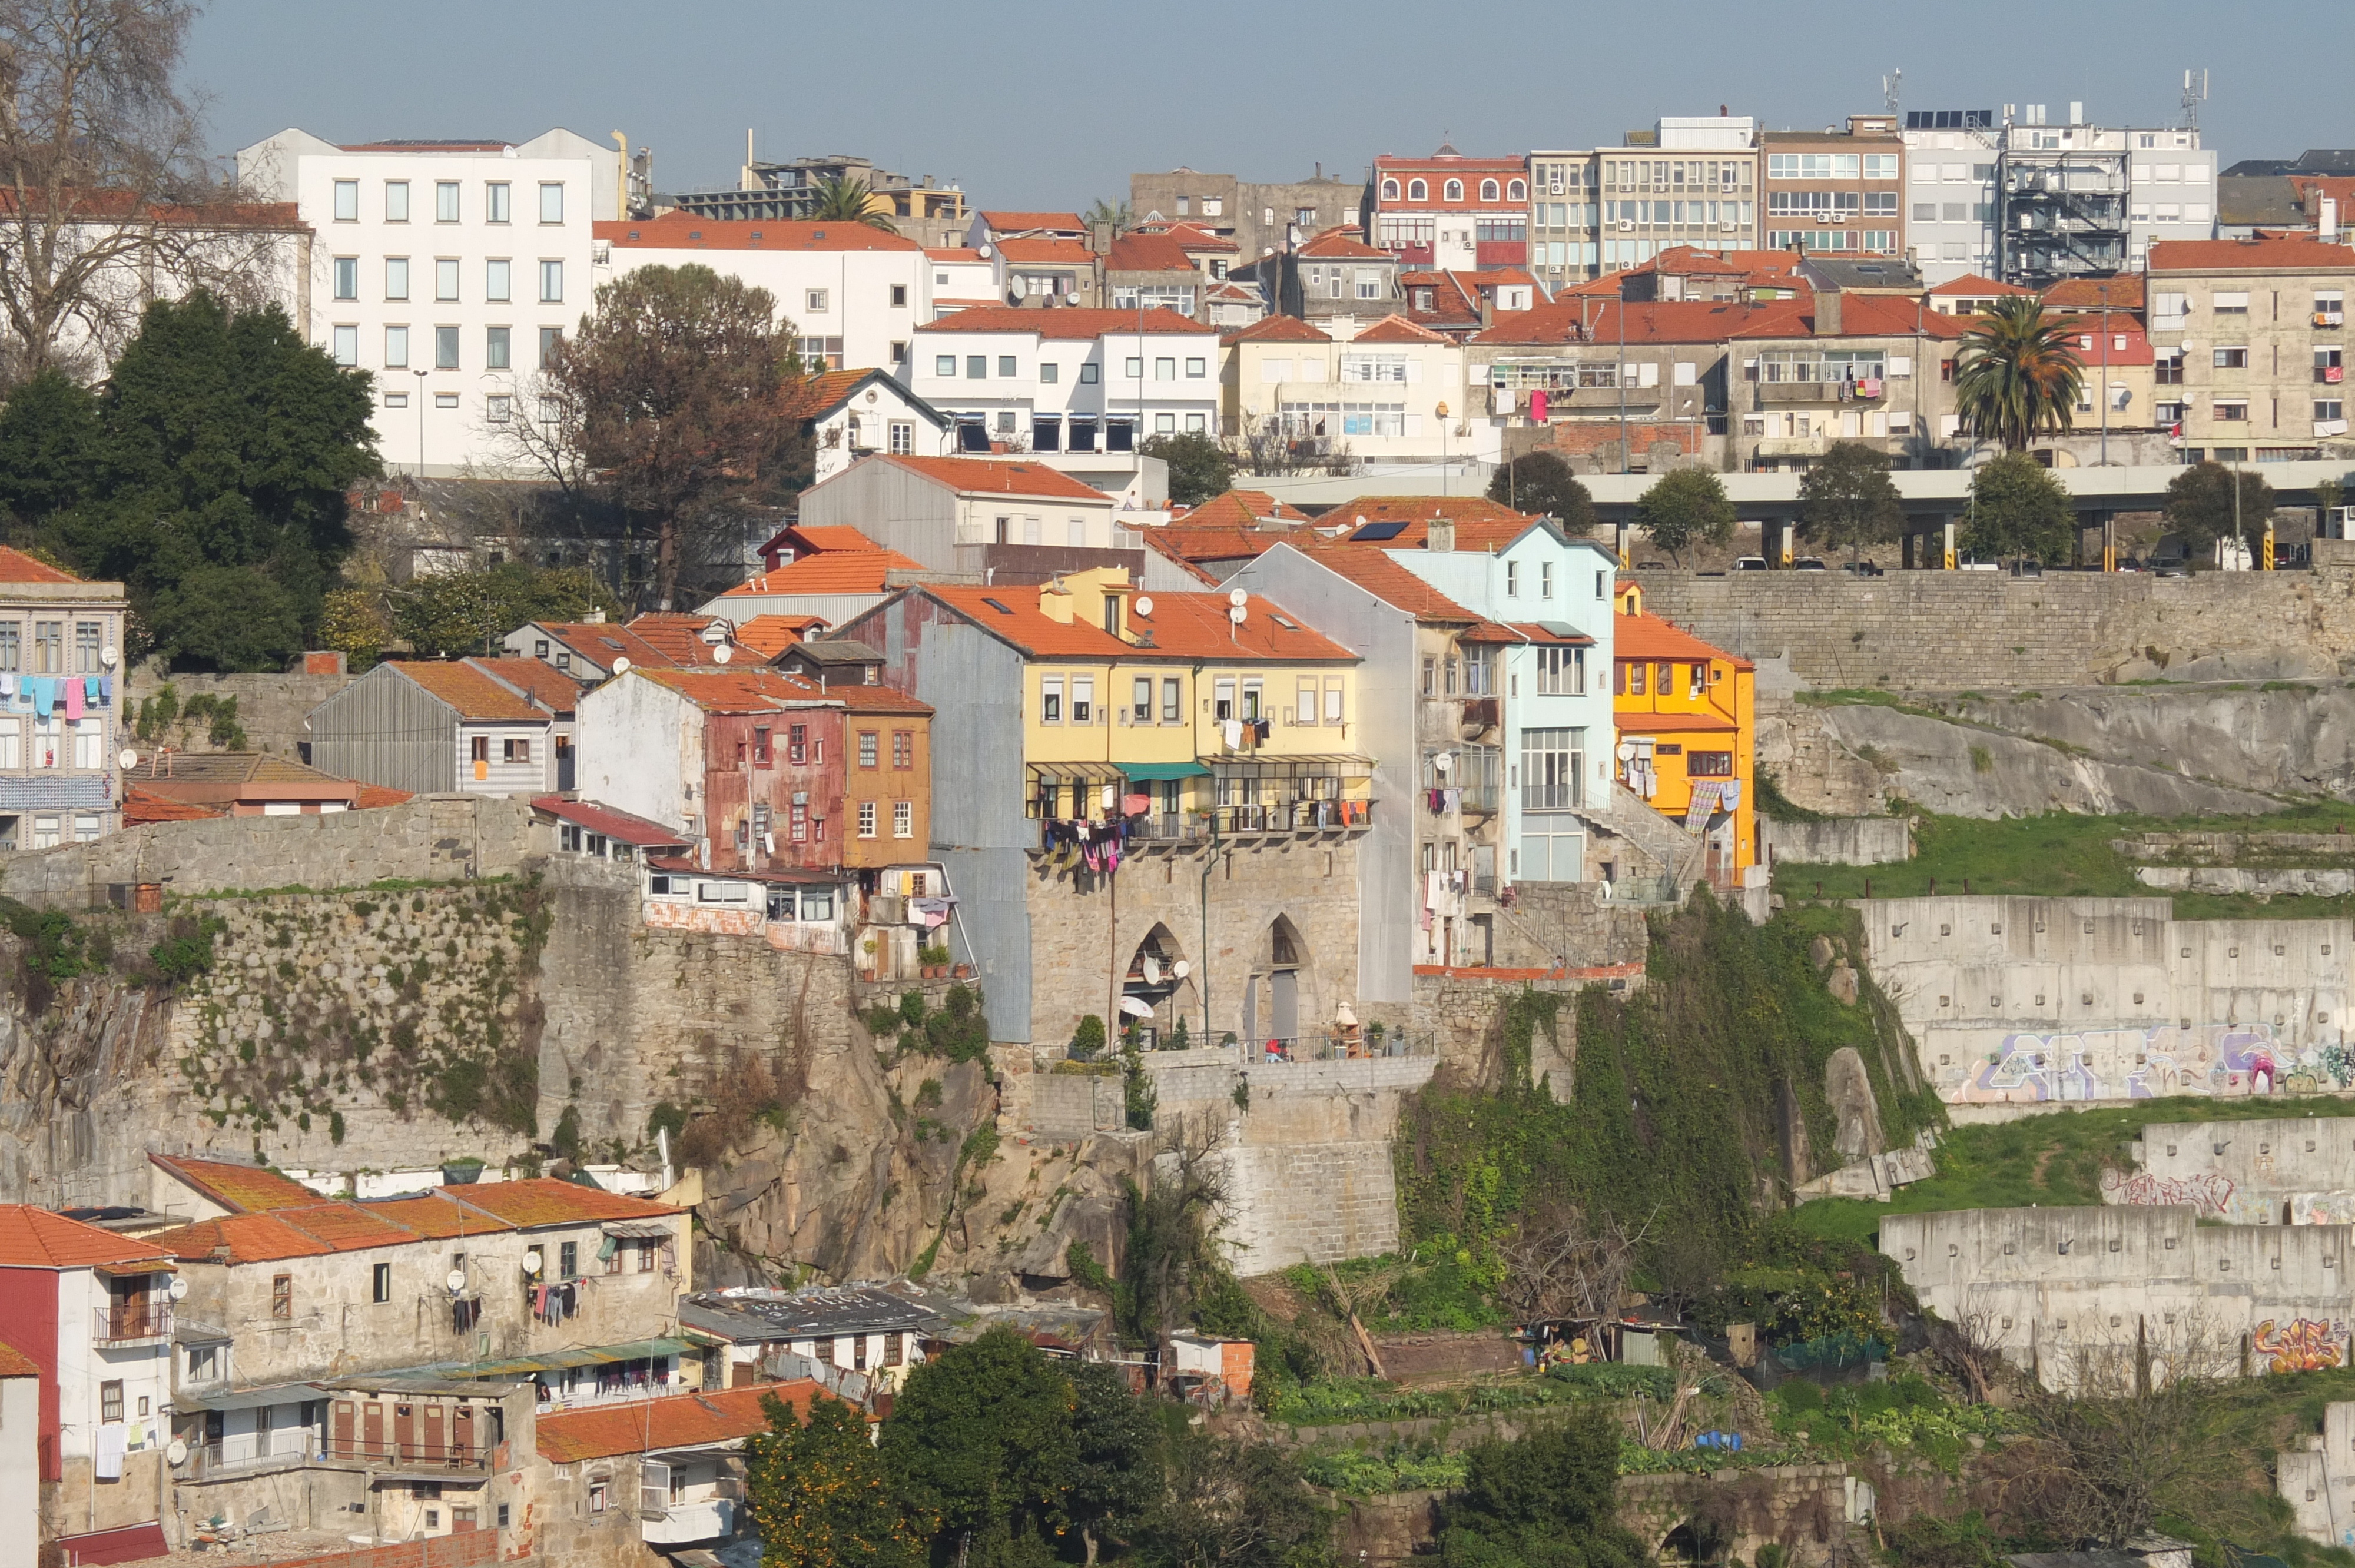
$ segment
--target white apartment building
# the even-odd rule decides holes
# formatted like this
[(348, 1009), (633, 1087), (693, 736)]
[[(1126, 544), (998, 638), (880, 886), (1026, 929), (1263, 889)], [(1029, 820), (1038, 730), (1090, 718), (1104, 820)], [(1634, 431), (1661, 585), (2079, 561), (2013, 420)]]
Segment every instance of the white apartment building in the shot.
[(900, 371), (905, 364), (914, 326), (931, 315), (928, 255), (915, 240), (862, 224), (779, 221), (729, 222), (674, 211), (651, 219), (630, 219), (596, 223), (592, 278), (599, 284), (644, 267), (700, 264), (770, 292), (779, 312), (794, 325), (804, 367), (810, 371), (877, 368)]
[(2001, 132), (1991, 110), (1908, 111), (1901, 135), (1906, 146), (1905, 231), (1912, 260), (1929, 287), (1968, 274), (1994, 276), (1996, 168)]
[(437, 476), (511, 471), (523, 465), (508, 437), (514, 421), (533, 416), (530, 379), (551, 345), (591, 307), (593, 223), (620, 217), (621, 151), (558, 128), (525, 143), (393, 141), (340, 145), (293, 128), (238, 152), (239, 185), (251, 198), (293, 203), (314, 236), (297, 319), (312, 343), (376, 376), (375, 425), (388, 467)]
[(1303, 453), (1349, 454), (1375, 474), (1453, 460), (1498, 461), (1502, 421), (1472, 421), (1464, 376), (1465, 347), (1454, 340), (1392, 314), (1343, 341), (1298, 318), (1272, 317), (1221, 340), (1222, 429), (1226, 436), (1280, 442)]
[(981, 454), (996, 449), (1025, 453), (1100, 489), (1122, 493), (1139, 471), (1136, 450), (1150, 437), (1190, 433), (1215, 436), (1219, 427), (1220, 344), (1218, 328), (1160, 308), (1140, 312), (1073, 308), (1047, 308), (972, 307), (917, 328), (910, 379), (916, 395), (957, 422), (960, 451)]

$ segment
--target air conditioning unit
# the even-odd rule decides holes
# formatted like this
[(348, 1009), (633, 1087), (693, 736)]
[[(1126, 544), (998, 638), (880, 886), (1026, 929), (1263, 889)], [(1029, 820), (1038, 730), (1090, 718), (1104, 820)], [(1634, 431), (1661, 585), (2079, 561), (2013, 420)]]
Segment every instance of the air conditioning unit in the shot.
[(1564, 184), (1561, 181), (1557, 180), (1550, 183), (1549, 189), (1550, 195), (1559, 196), (1564, 194)]
[(1632, 232), (1635, 226), (1633, 220), (1627, 219), (1619, 220), (1618, 228), (1621, 232)]

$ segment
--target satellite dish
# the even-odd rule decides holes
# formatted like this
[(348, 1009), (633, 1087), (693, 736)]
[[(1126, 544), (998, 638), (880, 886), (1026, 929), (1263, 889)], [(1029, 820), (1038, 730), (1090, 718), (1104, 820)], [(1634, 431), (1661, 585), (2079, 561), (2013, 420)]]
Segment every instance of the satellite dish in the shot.
[(1180, 959), (1171, 966), (1171, 974), (1179, 980), (1187, 978), (1191, 972), (1190, 961)]
[(1079, 293), (1073, 292), (1066, 296), (1067, 302), (1070, 306), (1076, 307), (1081, 303), (1081, 297)]
[(612, 666), (613, 674), (617, 675), (625, 674), (632, 666), (631, 662), (625, 655), (615, 659)]
[(166, 1287), (166, 1295), (174, 1301), (184, 1300), (188, 1293), (189, 1287), (186, 1277), (175, 1276)]
[(1623, 741), (1617, 744), (1615, 754), (1620, 760), (1631, 760), (1636, 755), (1636, 746), (1631, 742)]
[(993, 247), (986, 242), (977, 248), (976, 254), (983, 260), (990, 260), (994, 254)]
[(1246, 590), (1241, 588), (1232, 588), (1228, 597), (1231, 605), (1239, 608), (1247, 605), (1249, 596)]
[(715, 664), (724, 665), (730, 662), (732, 657), (732, 649), (725, 645), (715, 647), (712, 652), (712, 659)]
[(1237, 605), (1230, 609), (1229, 616), (1231, 622), (1239, 627), (1247, 620), (1248, 611), (1243, 606)]
[(871, 387), (865, 393), (865, 399), (870, 406), (879, 400), (879, 394), (877, 390)]
[(120, 768), (126, 772), (136, 766), (139, 758), (135, 750), (126, 747), (118, 754), (117, 761)]
[(463, 1293), (466, 1281), (466, 1276), (463, 1269), (454, 1268), (446, 1276), (445, 1283), (449, 1291), (454, 1296)]
[(1452, 753), (1439, 753), (1433, 758), (1434, 768), (1444, 773), (1452, 770), (1453, 759)]
[(1149, 597), (1141, 597), (1135, 602), (1134, 612), (1142, 617), (1150, 617), (1154, 609), (1154, 600)]
[(102, 663), (109, 668), (115, 666), (119, 661), (119, 651), (111, 645), (102, 649), (101, 655)]
[(176, 1467), (185, 1463), (188, 1456), (188, 1447), (186, 1441), (175, 1438), (166, 1446), (166, 1457), (170, 1466)]
[(1158, 959), (1147, 954), (1144, 959), (1142, 966), (1144, 977), (1148, 985), (1157, 985), (1161, 981), (1162, 970)]
[(522, 1260), (525, 1272), (528, 1275), (537, 1276), (541, 1272), (544, 1261), (542, 1253), (537, 1249), (527, 1251)]

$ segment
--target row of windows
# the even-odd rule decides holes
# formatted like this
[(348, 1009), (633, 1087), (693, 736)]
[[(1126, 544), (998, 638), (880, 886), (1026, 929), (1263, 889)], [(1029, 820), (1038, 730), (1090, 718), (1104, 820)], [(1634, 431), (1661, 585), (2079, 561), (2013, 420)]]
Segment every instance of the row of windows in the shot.
[(1898, 232), (1893, 230), (1769, 230), (1766, 248), (1813, 252), (1864, 252), (1893, 254), (1900, 249)]
[[(2153, 291), (2149, 298), (2154, 331), (2182, 330), (2182, 320), (2192, 310), (2188, 294), (2179, 291)], [(2317, 325), (2338, 325), (2343, 322), (2345, 293), (2341, 289), (2318, 289), (2313, 293), (2311, 310)], [(2245, 315), (2250, 313), (2251, 296), (2248, 290), (2212, 291), (2208, 307), (2216, 315)], [(2269, 309), (2272, 320), (2280, 321), (2283, 308), (2282, 291), (2270, 291)], [(2293, 317), (2305, 313), (2294, 296), (2287, 305)]]
[(1614, 695), (1646, 695), (1647, 678), (1656, 667), (1657, 678), (1650, 683), (1654, 693), (1664, 697), (1677, 694), (1677, 673), (1680, 667), (1688, 672), (1688, 683), (1684, 694), (1689, 699), (1698, 699), (1705, 694), (1711, 673), (1707, 662), (1696, 662), (1684, 666), (1669, 661), (1658, 661), (1656, 666), (1646, 661), (1616, 661), (1614, 679)]
[[(990, 377), (992, 355), (975, 354), (963, 356), (964, 378), (981, 380)], [(1153, 362), (1153, 380), (1167, 381), (1179, 379), (1178, 357), (1156, 357)], [(1009, 355), (995, 355), (996, 374), (999, 378), (1019, 378), (1019, 357)], [(959, 356), (952, 354), (935, 355), (935, 376), (954, 379), (959, 376)], [(1183, 360), (1183, 378), (1192, 380), (1207, 379), (1207, 357), (1188, 357)], [(1041, 360), (1037, 366), (1039, 382), (1050, 385), (1060, 383), (1060, 365)], [(1099, 385), (1099, 366), (1091, 360), (1078, 366), (1080, 385)], [(1131, 356), (1124, 361), (1124, 376), (1140, 380), (1144, 374), (1144, 359)]]
[[(857, 808), (858, 837), (861, 839), (875, 839), (880, 836), (879, 830), (879, 802), (871, 800), (859, 801)], [(892, 801), (892, 837), (896, 839), (910, 839), (914, 836), (913, 802), (905, 800)]]
[(1726, 194), (1752, 188), (1755, 164), (1749, 160), (1614, 158), (1604, 161), (1604, 188), (1624, 192), (1699, 193), (1712, 189)]
[[(433, 185), (433, 222), (453, 225), (463, 221), (463, 182), (440, 180)], [(389, 223), (408, 223), (411, 217), (411, 181), (386, 180), (382, 187), (382, 219)], [(496, 225), (512, 222), (512, 183), (485, 182), (482, 200), (483, 221)], [(357, 222), (360, 219), (361, 180), (340, 179), (334, 181), (333, 211), (336, 222)], [(540, 223), (549, 225), (562, 225), (565, 213), (565, 185), (561, 182), (542, 182), (538, 185)]]
[(20, 826), (0, 827), (0, 850), (54, 848), (68, 841), (69, 831), (74, 842), (94, 842), (101, 837), (104, 821), (96, 813), (80, 813), (69, 817), (62, 814), (37, 814), (23, 819)]
[[(2218, 422), (2243, 422), (2250, 418), (2248, 399), (2244, 398), (2220, 398), (2213, 399), (2211, 405), (2211, 418)], [(2312, 404), (2312, 418), (2318, 422), (2344, 420), (2344, 400), (2316, 398)], [(2185, 417), (2186, 406), (2181, 404), (2162, 404), (2160, 408), (2162, 419), (2171, 422)], [(2275, 423), (2278, 425), (2278, 399), (2275, 399)]]
[(1900, 154), (1893, 153), (1863, 154), (1838, 153), (1768, 154), (1767, 178), (1775, 180), (1802, 179), (1898, 180)]
[[(1096, 678), (1091, 674), (1044, 674), (1040, 680), (1039, 723), (1083, 726), (1107, 723), (1108, 715), (1096, 702)], [(1183, 678), (1140, 676), (1132, 678), (1126, 722), (1133, 726), (1181, 726), (1188, 722)], [(1282, 716), (1295, 726), (1343, 726), (1347, 721), (1344, 683), (1339, 676), (1297, 676), (1295, 705)], [(1267, 705), (1266, 682), (1260, 677), (1214, 677), (1209, 709), (1212, 721), (1252, 723), (1276, 716)]]
[(27, 650), (23, 622), (0, 620), (0, 673), (100, 675), (104, 673), (103, 623), (97, 621), (73, 621), (70, 663), (66, 638), (69, 623), (61, 620), (36, 620), (31, 623), (29, 666), (25, 662)]
[[(431, 327), (433, 369), (462, 370), (462, 327), (445, 324)], [(513, 370), (512, 329), (505, 324), (485, 328), (483, 368), (488, 370)], [(411, 327), (404, 323), (384, 327), (383, 367), (390, 369), (411, 368)], [(357, 364), (359, 326), (353, 324), (339, 324), (333, 328), (333, 355), (339, 366)], [(538, 329), (539, 367), (548, 367), (561, 339), (562, 328), (542, 327)], [(388, 397), (401, 397), (404, 401), (388, 406), (406, 407), (405, 394), (387, 393)]]
[(1626, 222), (1647, 226), (1694, 226), (1731, 224), (1745, 228), (1753, 221), (1754, 204), (1746, 202), (1637, 200), (1604, 203), (1605, 223)]
[[(1493, 651), (1475, 650), (1442, 660), (1433, 655), (1422, 660), (1422, 694), (1426, 697), (1503, 695), (1498, 678), (1497, 656)], [(1573, 646), (1542, 646), (1532, 648), (1537, 695), (1584, 695), (1586, 691), (1586, 649)], [(1512, 695), (1518, 695), (1518, 680), (1515, 676)]]
[(1768, 208), (1770, 215), (1791, 214), (1820, 214), (1828, 217), (1862, 212), (1863, 216), (1895, 217), (1899, 211), (1899, 196), (1895, 191), (1859, 192), (1822, 189), (1769, 192)]
[[(859, 731), (857, 739), (858, 767), (863, 770), (876, 770), (880, 765), (880, 731)], [(914, 736), (912, 730), (891, 731), (891, 766), (894, 770), (907, 770), (913, 768)], [(755, 732), (762, 739), (762, 760), (766, 760), (765, 730)], [(739, 760), (742, 759), (742, 743), (739, 742)]]
[[(1526, 182), (1517, 177), (1502, 184), (1492, 178), (1481, 180), (1478, 200), (1494, 203), (1499, 200), (1523, 201), (1529, 196)], [(1423, 178), (1414, 177), (1404, 183), (1404, 199), (1418, 202), (1429, 200), (1429, 185)], [(1450, 204), (1465, 200), (1465, 185), (1460, 179), (1449, 178), (1443, 183), (1441, 199)], [(1381, 200), (1391, 201), (1401, 200), (1401, 183), (1395, 178), (1384, 178), (1381, 187)]]
[[(513, 260), (496, 257), (485, 262), (483, 300), (487, 302), (509, 302), (513, 298)], [(411, 260), (407, 257), (387, 257), (383, 264), (383, 300), (404, 302), (411, 298)], [(436, 258), (432, 264), (434, 281), (433, 299), (454, 303), (462, 299), (462, 260), (454, 258)], [(337, 255), (333, 260), (333, 297), (339, 301), (357, 301), (360, 294), (361, 258)], [(540, 303), (562, 303), (564, 295), (564, 262), (559, 259), (541, 259), (538, 264)]]
[(0, 715), (0, 771), (20, 771), (28, 767), (37, 771), (67, 768), (95, 772), (107, 768), (104, 720), (91, 716), (71, 723), (54, 713), (50, 718), (20, 719)]

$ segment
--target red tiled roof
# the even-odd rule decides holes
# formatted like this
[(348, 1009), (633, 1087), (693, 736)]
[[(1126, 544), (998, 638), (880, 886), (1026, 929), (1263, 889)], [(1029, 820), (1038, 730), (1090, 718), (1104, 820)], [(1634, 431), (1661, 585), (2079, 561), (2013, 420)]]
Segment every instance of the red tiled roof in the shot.
[(1307, 343), (1327, 344), (1332, 341), (1327, 334), (1305, 320), (1286, 315), (1270, 315), (1251, 325), (1222, 336), (1221, 343), (1227, 344), (1260, 342)]
[(1354, 226), (1341, 226), (1325, 229), (1301, 245), (1297, 256), (1305, 260), (1355, 260), (1390, 261), (1396, 260), (1391, 253), (1365, 243), (1362, 230)]
[(845, 251), (921, 251), (922, 247), (911, 238), (856, 221), (723, 221), (676, 211), (655, 218), (594, 222), (593, 236), (622, 249), (764, 250), (831, 252)]
[(1036, 462), (991, 461), (978, 458), (877, 456), (865, 461), (892, 463), (963, 493), (1037, 497), (1103, 503), (1111, 497), (1049, 466)]
[(0, 546), (0, 583), (77, 583), (86, 580), (70, 573), (51, 566), (13, 547)]
[(11, 1345), (0, 1342), (0, 1378), (34, 1377), (43, 1375), (39, 1365)]
[[(2034, 291), (2017, 285), (1972, 274), (1966, 274), (1929, 289), (1926, 292), (1933, 297), (1955, 297), (1971, 298), (2030, 295)], [(2073, 286), (2075, 280), (2054, 288)]]
[(684, 845), (693, 842), (687, 836), (652, 821), (588, 801), (565, 800), (558, 795), (534, 797), (533, 807), (615, 841), (634, 846)]
[(1033, 655), (1137, 660), (1153, 658), (1355, 660), (1356, 655), (1305, 626), (1298, 618), (1256, 595), (1247, 599), (1245, 621), (1238, 628), (1230, 620), (1228, 597), (1215, 593), (1154, 593), (1150, 617), (1129, 611), (1132, 631), (1153, 630), (1152, 647), (1125, 641), (1081, 619), (1065, 625), (1039, 609), (1040, 587), (953, 587), (932, 585), (921, 590), (963, 614), (977, 625)]
[(463, 662), (410, 661), (388, 662), (385, 666), (453, 708), (464, 721), (519, 722), (547, 721), (551, 714)]
[(676, 692), (706, 712), (730, 714), (773, 712), (817, 705), (821, 700), (817, 683), (763, 665), (737, 669), (692, 670), (671, 668), (634, 670), (630, 675), (652, 681)]
[(534, 622), (550, 637), (599, 667), (610, 668), (616, 658), (626, 657), (634, 664), (663, 664), (672, 662), (667, 654), (625, 626), (616, 622)]
[(719, 644), (705, 641), (702, 633), (721, 617), (674, 612), (646, 612), (627, 622), (625, 628), (663, 655), (665, 663), (687, 668), (719, 667), (714, 654)]
[(1087, 227), (1076, 213), (1066, 212), (983, 209), (981, 216), (991, 231), (1007, 232), (1036, 229), (1048, 229), (1077, 233), (1086, 233)]
[(959, 263), (979, 263), (986, 260), (976, 249), (963, 247), (941, 247), (937, 248), (926, 248), (926, 255), (935, 261)]
[[(474, 1212), (442, 1189), (420, 1195), (368, 1202), (362, 1205), (369, 1215), (400, 1227), (418, 1238), (441, 1239), (503, 1232), (512, 1227)], [(286, 1217), (299, 1223), (303, 1214), (299, 1212)]]
[(1364, 588), (1391, 607), (1413, 615), (1420, 620), (1470, 625), (1481, 618), (1438, 591), (1421, 577), (1397, 563), (1380, 548), (1371, 546), (1332, 545), (1302, 549), (1306, 557)]
[(1168, 226), (1164, 231), (1175, 238), (1189, 252), (1236, 252), (1240, 248), (1234, 241), (1194, 224), (1180, 220)]
[(824, 694), (828, 699), (841, 704), (846, 712), (853, 714), (896, 714), (912, 716), (930, 716), (934, 711), (932, 706), (911, 695), (887, 685), (842, 681), (830, 683), (824, 688)]
[(415, 1240), (413, 1234), (396, 1223), (356, 1203), (329, 1201), (305, 1207), (274, 1210), (265, 1217), (282, 1223), (314, 1238), (335, 1252), (363, 1250)]
[(822, 618), (807, 615), (765, 614), (738, 625), (735, 636), (740, 643), (766, 659), (773, 660), (813, 630), (822, 628), (826, 623)]
[(468, 658), (464, 663), (528, 697), (555, 714), (571, 713), (582, 688), (581, 683), (543, 661), (517, 656), (492, 658)]
[(154, 1260), (158, 1269), (168, 1267), (168, 1252), (151, 1238), (133, 1240), (29, 1204), (0, 1204), (0, 1266), (61, 1269), (139, 1263)]
[(210, 807), (161, 796), (133, 786), (127, 789), (121, 810), (123, 825), (127, 827), (162, 822), (208, 820), (228, 815), (226, 809)]
[(896, 570), (922, 570), (921, 564), (892, 550), (875, 548), (857, 551), (831, 551), (807, 556), (772, 572), (759, 574), (722, 594), (719, 599), (775, 595), (876, 593), (885, 592), (887, 573)]
[(674, 1207), (553, 1179), (540, 1178), (465, 1187), (463, 1200), (470, 1206), (494, 1214), (521, 1227), (549, 1224), (662, 1217), (682, 1212)]
[(1738, 668), (1752, 668), (1752, 662), (1703, 641), (1666, 619), (1647, 613), (1630, 615), (1622, 613), (1613, 619), (1614, 658), (1725, 662)]
[(784, 388), (779, 399), (787, 416), (801, 418), (818, 418), (847, 399), (861, 382), (879, 372), (867, 368), (854, 368), (815, 373)]
[(1352, 341), (1358, 343), (1445, 343), (1449, 341), (1441, 334), (1408, 321), (1405, 317), (1393, 313), (1359, 333)]
[(1122, 271), (1172, 271), (1195, 272), (1199, 270), (1181, 240), (1167, 233), (1130, 231), (1115, 238), (1105, 257), (1107, 270)]
[(1349, 527), (1351, 540), (1361, 524), (1404, 523), (1404, 528), (1384, 539), (1365, 541), (1395, 549), (1425, 547), (1429, 523), (1437, 516), (1455, 522), (1458, 549), (1482, 549), (1491, 543), (1501, 545), (1519, 536), (1540, 518), (1478, 496), (1443, 499), (1425, 495), (1364, 495), (1342, 503), (1323, 514), (1321, 524)]
[(1263, 492), (1234, 489), (1223, 493), (1193, 508), (1174, 514), (1171, 526), (1196, 527), (1231, 526), (1247, 527), (1264, 518), (1303, 523), (1309, 522), (1308, 515)]
[(1021, 332), (1056, 340), (1092, 340), (1111, 334), (1216, 334), (1216, 326), (1192, 320), (1163, 306), (1146, 311), (1077, 308), (1032, 309), (1000, 305), (978, 305), (959, 311), (948, 317), (918, 325), (917, 332)]
[(213, 1202), (238, 1213), (256, 1213), (315, 1204), (321, 1201), (321, 1194), (295, 1181), (271, 1171), (235, 1162), (151, 1154), (150, 1161)]
[(231, 1214), (160, 1232), (146, 1239), (183, 1260), (202, 1261), (219, 1256), (231, 1263), (274, 1261), (290, 1257), (327, 1255), (337, 1250), (315, 1236), (285, 1222), (280, 1213)]
[(1009, 263), (1049, 264), (1084, 268), (1092, 265), (1093, 254), (1083, 242), (1075, 238), (1015, 238), (998, 241), (998, 251)]
[(2146, 299), (2145, 280), (2141, 274), (2121, 274), (2105, 279), (2069, 279), (2054, 283), (2043, 292), (2045, 305), (2058, 311), (2142, 311)]
[(809, 525), (796, 524), (780, 534), (793, 535), (807, 546), (811, 554), (845, 551), (874, 551), (885, 548), (856, 527), (849, 525)]
[(2159, 241), (2149, 246), (2147, 273), (2231, 271), (2247, 270), (2355, 270), (2355, 249), (2345, 243), (2328, 243), (2302, 237), (2279, 237), (2247, 240)]
[(413, 793), (378, 785), (360, 783), (353, 805), (356, 810), (379, 809), (403, 803), (413, 798)]
[(763, 1403), (773, 1395), (804, 1419), (813, 1398), (828, 1397), (813, 1379), (659, 1397), (541, 1416), (535, 1425), (535, 1444), (541, 1457), (557, 1466), (631, 1454), (706, 1446), (747, 1437), (768, 1429)]
[(1167, 557), (1189, 563), (1254, 558), (1285, 534), (1262, 531), (1249, 524), (1200, 526), (1176, 524), (1141, 531), (1143, 538)]

